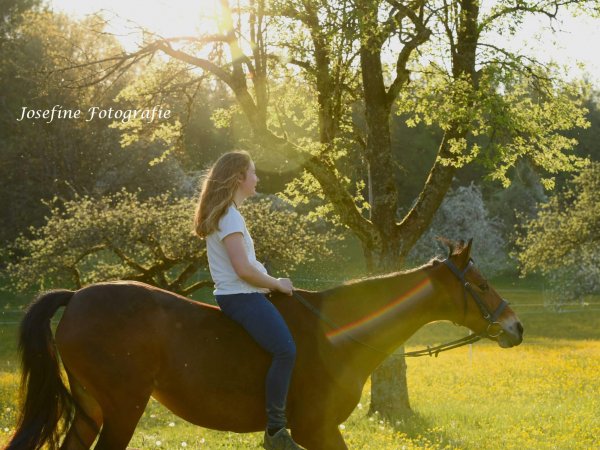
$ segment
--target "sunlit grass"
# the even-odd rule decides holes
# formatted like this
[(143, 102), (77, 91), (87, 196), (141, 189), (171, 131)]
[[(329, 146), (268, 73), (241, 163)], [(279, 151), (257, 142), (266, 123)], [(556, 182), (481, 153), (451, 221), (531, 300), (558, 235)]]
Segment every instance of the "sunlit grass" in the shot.
[(562, 341), (533, 344), (524, 343), (521, 347), (509, 350), (502, 350), (490, 344), (475, 346), (471, 357), (468, 349), (456, 350), (453, 354), (441, 356), (435, 361), (422, 359), (409, 361), (408, 377), (413, 407), (425, 422), (434, 424), (442, 437), (460, 448), (537, 449), (597, 448), (600, 431), (600, 377), (600, 341)]

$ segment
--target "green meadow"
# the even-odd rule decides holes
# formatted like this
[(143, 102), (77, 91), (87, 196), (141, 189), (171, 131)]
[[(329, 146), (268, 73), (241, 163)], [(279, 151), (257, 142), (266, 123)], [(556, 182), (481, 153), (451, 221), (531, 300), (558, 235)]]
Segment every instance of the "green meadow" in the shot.
[[(521, 346), (511, 349), (502, 349), (490, 342), (482, 342), (433, 357), (408, 358), (408, 379), (413, 415), (387, 421), (376, 415), (367, 415), (370, 396), (369, 383), (365, 387), (362, 400), (349, 419), (340, 427), (350, 449), (596, 449), (600, 448), (600, 298), (590, 298), (587, 306), (574, 306), (560, 312), (544, 309), (542, 292), (534, 289), (508, 287), (501, 291), (519, 314), (525, 329), (525, 339)], [(261, 433), (241, 434), (217, 432), (192, 425), (172, 414), (156, 401), (151, 400), (131, 442), (132, 447), (147, 449), (235, 449), (258, 448), (262, 440)], [(0, 446), (6, 443), (13, 429), (16, 415), (19, 376), (16, 349), (17, 314), (6, 311), (1, 315), (0, 341)], [(467, 331), (446, 322), (425, 326), (406, 344), (409, 350), (459, 337)]]

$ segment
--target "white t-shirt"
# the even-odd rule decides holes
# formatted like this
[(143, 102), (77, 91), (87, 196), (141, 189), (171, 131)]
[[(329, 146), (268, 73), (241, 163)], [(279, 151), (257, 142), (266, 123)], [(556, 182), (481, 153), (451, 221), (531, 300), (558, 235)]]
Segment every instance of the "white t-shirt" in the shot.
[(261, 263), (256, 260), (255, 251), (253, 241), (246, 227), (243, 217), (232, 203), (221, 218), (218, 225), (218, 230), (213, 232), (206, 237), (207, 253), (210, 273), (215, 285), (214, 295), (221, 295), (260, 292), (267, 293), (268, 289), (254, 286), (241, 279), (236, 273), (232, 265), (223, 242), (223, 239), (230, 234), (238, 232), (242, 233), (249, 262), (261, 272), (267, 273), (266, 269)]

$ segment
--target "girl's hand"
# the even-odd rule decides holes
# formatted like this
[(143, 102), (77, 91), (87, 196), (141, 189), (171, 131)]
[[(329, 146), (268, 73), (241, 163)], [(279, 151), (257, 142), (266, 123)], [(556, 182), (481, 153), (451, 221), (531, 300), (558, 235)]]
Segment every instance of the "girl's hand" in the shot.
[(291, 280), (288, 278), (278, 278), (277, 281), (277, 290), (286, 294), (287, 295), (291, 296), (292, 295), (293, 287)]

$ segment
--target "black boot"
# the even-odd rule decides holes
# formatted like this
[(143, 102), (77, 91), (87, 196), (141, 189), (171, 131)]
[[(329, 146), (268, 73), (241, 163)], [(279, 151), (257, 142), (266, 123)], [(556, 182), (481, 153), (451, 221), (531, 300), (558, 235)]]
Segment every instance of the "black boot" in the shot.
[(265, 431), (263, 446), (266, 450), (301, 450), (301, 447), (296, 444), (293, 440), (287, 429), (284, 427), (272, 436), (271, 437), (267, 431)]

